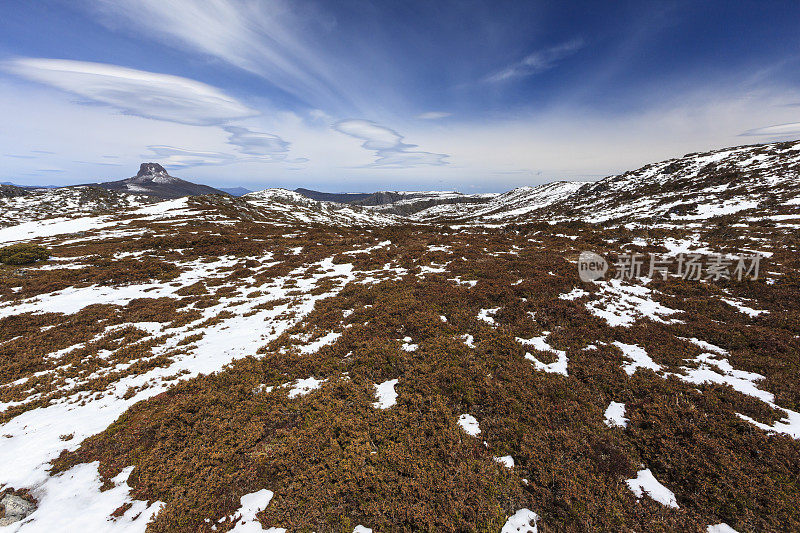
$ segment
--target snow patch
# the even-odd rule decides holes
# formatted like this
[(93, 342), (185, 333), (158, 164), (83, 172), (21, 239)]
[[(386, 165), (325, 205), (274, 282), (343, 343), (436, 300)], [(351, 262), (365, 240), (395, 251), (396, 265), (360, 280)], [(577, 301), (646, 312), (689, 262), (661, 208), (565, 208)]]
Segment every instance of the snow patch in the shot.
[(539, 517), (537, 514), (526, 508), (524, 508), (519, 510), (507, 520), (500, 533), (538, 533), (538, 528), (537, 524)]
[(731, 306), (734, 307), (742, 313), (746, 314), (752, 318), (756, 317), (762, 314), (769, 313), (769, 311), (765, 310), (759, 310), (751, 308), (742, 304), (741, 302), (731, 299), (722, 298), (721, 300)]
[(413, 352), (415, 351), (419, 348), (419, 344), (413, 344), (412, 342), (412, 338), (410, 337), (404, 337), (402, 346), (400, 347), (405, 351), (409, 352)]
[(272, 533), (284, 533), (287, 531), (283, 528), (271, 528), (264, 530), (261, 525), (256, 516), (260, 512), (266, 509), (273, 496), (273, 492), (263, 488), (262, 490), (242, 496), (240, 500), (241, 507), (234, 516), (233, 520), (240, 520), (230, 532), (233, 533), (259, 533), (263, 532)]
[(331, 332), (313, 342), (307, 345), (300, 348), (300, 352), (304, 354), (311, 354), (316, 352), (323, 347), (332, 344), (341, 337), (341, 333)]
[(529, 339), (517, 337), (516, 340), (521, 344), (533, 346), (536, 350), (544, 352), (550, 352), (556, 354), (558, 358), (555, 362), (547, 364), (542, 363), (530, 353), (526, 353), (525, 358), (533, 362), (537, 370), (553, 373), (557, 373), (566, 376), (568, 375), (568, 361), (566, 351), (558, 350), (549, 345), (545, 340), (550, 333), (546, 331), (542, 336)]
[(649, 469), (643, 469), (638, 471), (636, 478), (626, 480), (626, 483), (634, 494), (639, 498), (646, 494), (655, 501), (665, 506), (673, 508), (680, 508), (673, 492), (671, 491), (657, 480)]
[(759, 428), (767, 432), (782, 433), (786, 434), (796, 439), (800, 439), (800, 413), (773, 404), (769, 404), (774, 408), (783, 411), (786, 417), (770, 425), (761, 423), (741, 413), (736, 413), (740, 418), (749, 422)]
[(726, 358), (717, 359), (717, 354), (703, 353), (693, 360), (699, 364), (698, 368), (681, 367), (685, 374), (677, 376), (684, 381), (695, 384), (710, 383), (726, 384), (743, 394), (755, 397), (769, 404), (773, 403), (774, 397), (771, 393), (759, 389), (755, 383), (765, 378), (760, 374), (734, 369)]
[(477, 317), (478, 319), (493, 325), (497, 324), (492, 316), (499, 311), (501, 307), (496, 307), (498, 308), (481, 309)]
[(650, 296), (652, 292), (648, 287), (636, 285), (624, 285), (617, 279), (605, 281), (594, 281), (600, 287), (599, 300), (592, 301), (586, 304), (587, 309), (594, 315), (604, 319), (611, 326), (630, 327), (638, 318), (645, 317), (657, 322), (666, 323), (675, 323), (676, 319), (663, 319), (665, 317), (681, 311), (669, 308), (653, 300)]
[(313, 377), (309, 377), (309, 378), (297, 380), (288, 394), (289, 399), (306, 395), (320, 387), (326, 380), (319, 380)]
[[(38, 499), (38, 507), (33, 513), (21, 521), (6, 527), (3, 531), (26, 533), (49, 531), (117, 531), (127, 533), (143, 533), (151, 519), (158, 513), (164, 504), (160, 502), (149, 503), (130, 499), (130, 488), (126, 482), (134, 467), (127, 467), (118, 475), (112, 479), (114, 485), (111, 489), (101, 491), (102, 482), (98, 471), (99, 461), (86, 464), (79, 464), (65, 472), (47, 479), (44, 484), (34, 489), (32, 494)], [(117, 509), (127, 503), (131, 505), (122, 516), (112, 520), (110, 516)]]
[(398, 379), (394, 379), (392, 380), (386, 381), (379, 384), (375, 384), (376, 394), (378, 401), (373, 404), (375, 408), (386, 409), (391, 407), (396, 404), (397, 394), (394, 387), (398, 384)]
[(0, 228), (0, 244), (10, 243), (38, 238), (55, 236), (88, 231), (103, 228), (117, 223), (109, 221), (109, 217), (84, 217), (71, 219), (62, 217), (28, 222), (10, 227)]
[(604, 414), (604, 420), (607, 426), (612, 427), (620, 427), (624, 428), (627, 427), (628, 420), (625, 416), (625, 404), (611, 401)]
[(459, 424), (466, 433), (472, 436), (476, 436), (480, 433), (480, 429), (478, 421), (470, 414), (463, 414), (459, 417), (458, 422)]
[(566, 300), (572, 301), (590, 294), (588, 292), (578, 287), (569, 292), (559, 295), (559, 299)]
[(511, 455), (508, 455), (500, 457), (494, 457), (495, 461), (509, 469), (512, 469), (515, 465), (515, 461)]
[(662, 367), (651, 359), (644, 349), (636, 345), (631, 345), (616, 341), (612, 343), (621, 350), (624, 356), (631, 361), (623, 366), (623, 370), (629, 375), (633, 375), (638, 368), (647, 368), (657, 372), (661, 370)]

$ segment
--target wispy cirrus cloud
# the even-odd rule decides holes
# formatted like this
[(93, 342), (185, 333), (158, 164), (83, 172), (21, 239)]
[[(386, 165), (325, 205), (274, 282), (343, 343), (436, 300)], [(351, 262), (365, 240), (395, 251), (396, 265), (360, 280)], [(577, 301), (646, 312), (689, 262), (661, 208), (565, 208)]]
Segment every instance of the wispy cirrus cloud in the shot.
[(216, 125), (259, 114), (215, 87), (197, 81), (181, 77), (138, 70), (115, 65), (69, 60), (34, 58), (18, 58), (3, 62), (2, 68), (18, 76), (54, 87), (77, 95), (89, 101), (110, 106), (125, 114), (191, 125)]
[(337, 71), (342, 71), (309, 36), (324, 33), (326, 24), (333, 24), (320, 12), (317, 16), (299, 15), (295, 4), (282, 0), (215, 0), (211, 2), (195, 0), (90, 0), (89, 4), (105, 24), (115, 29), (143, 31), (162, 42), (213, 57), (228, 64), (257, 75), (284, 91), (312, 105), (337, 105), (349, 100), (348, 91)]
[(377, 157), (375, 161), (368, 166), (373, 167), (396, 168), (407, 168), (424, 165), (431, 165), (435, 166), (448, 164), (445, 160), (449, 155), (416, 150), (417, 145), (409, 144), (403, 142), (404, 137), (392, 129), (380, 125), (372, 121), (359, 119), (349, 119), (337, 122), (332, 126), (335, 130), (350, 136), (364, 141), (361, 146), (367, 150), (374, 151)]
[(753, 129), (743, 132), (740, 136), (787, 136), (800, 135), (800, 122), (796, 122), (792, 123), (788, 123)]
[(487, 77), (485, 81), (493, 83), (498, 83), (529, 76), (537, 74), (555, 67), (558, 62), (576, 53), (586, 45), (582, 39), (574, 39), (563, 43), (531, 53), (520, 61), (510, 65), (499, 71)]

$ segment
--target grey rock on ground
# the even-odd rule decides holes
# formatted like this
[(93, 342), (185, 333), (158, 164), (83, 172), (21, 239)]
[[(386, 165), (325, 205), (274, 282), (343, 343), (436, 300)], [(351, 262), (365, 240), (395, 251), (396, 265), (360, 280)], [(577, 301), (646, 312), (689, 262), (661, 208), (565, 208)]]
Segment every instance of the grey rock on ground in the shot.
[(36, 505), (14, 494), (7, 494), (0, 502), (0, 506), (4, 507), (4, 516), (0, 520), (0, 527), (9, 525), (23, 519), (29, 515), (35, 510)]

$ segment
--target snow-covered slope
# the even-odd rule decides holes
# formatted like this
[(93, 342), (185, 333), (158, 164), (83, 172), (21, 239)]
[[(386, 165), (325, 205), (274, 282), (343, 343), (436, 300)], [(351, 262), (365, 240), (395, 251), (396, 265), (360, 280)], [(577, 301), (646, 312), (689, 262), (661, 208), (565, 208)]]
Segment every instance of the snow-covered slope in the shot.
[[(248, 217), (253, 216), (279, 224), (388, 225), (412, 223), (496, 224), (575, 220), (597, 223), (613, 221), (646, 220), (674, 223), (684, 223), (737, 213), (744, 217), (794, 217), (800, 213), (800, 141), (733, 148), (693, 154), (652, 164), (595, 182), (563, 181), (531, 187), (521, 187), (502, 194), (465, 194), (453, 191), (390, 191), (371, 194), (373, 205), (346, 204), (314, 200), (294, 191), (276, 188), (250, 193), (240, 197), (245, 203), (233, 203)], [(49, 218), (118, 211), (158, 201), (156, 197), (131, 194), (140, 188), (166, 187), (171, 190), (190, 183), (168, 175), (150, 164), (144, 164), (137, 177), (125, 180), (125, 192), (116, 192), (87, 186), (26, 191), (20, 196), (0, 196), (0, 226)]]
[[(437, 205), (411, 213), (409, 217), (417, 221), (470, 223), (475, 224), (578, 220), (595, 223), (601, 222), (650, 219), (665, 222), (683, 223), (736, 213), (748, 216), (792, 216), (800, 211), (800, 151), (800, 141), (747, 146), (690, 154), (681, 157), (647, 165), (639, 169), (593, 182), (555, 182), (534, 187), (522, 187), (494, 197), (484, 204), (457, 202)], [(398, 203), (379, 206), (380, 210), (389, 210)], [(439, 193), (454, 196), (459, 193)]]
[(466, 194), (454, 191), (382, 191), (373, 194), (367, 199), (353, 203), (367, 206), (377, 211), (405, 216), (412, 216), (421, 211), (439, 206), (458, 205), (470, 205), (485, 204), (498, 195), (494, 193), (474, 194)]
[(382, 226), (396, 224), (402, 222), (402, 218), (386, 213), (381, 213), (364, 207), (330, 202), (322, 202), (311, 199), (299, 193), (290, 190), (278, 188), (273, 188), (246, 194), (240, 198), (257, 209), (264, 216), (287, 223), (324, 224), (348, 226), (355, 225), (373, 225)]
[(249, 193), (241, 197), (251, 203), (278, 203), (289, 204), (299, 206), (312, 206), (320, 203), (301, 194), (287, 189), (279, 188), (271, 188)]
[(0, 227), (56, 217), (71, 217), (114, 212), (134, 207), (140, 207), (158, 200), (138, 195), (120, 193), (89, 186), (78, 186), (53, 189), (32, 189), (25, 191), (25, 195), (0, 197)]
[(589, 182), (570, 182), (562, 181), (531, 187), (521, 187), (499, 195), (493, 195), (489, 202), (483, 204), (465, 203), (437, 205), (414, 214), (413, 218), (420, 221), (444, 220), (499, 223), (519, 220), (536, 211), (568, 197)]
[(794, 211), (788, 207), (798, 205), (800, 192), (800, 141), (740, 147), (693, 154), (648, 165), (636, 170), (601, 180), (577, 191), (563, 201), (553, 205), (544, 216), (561, 220), (580, 219), (590, 222), (602, 222), (620, 219), (652, 219), (666, 221), (690, 221), (743, 212), (754, 215), (772, 215)]

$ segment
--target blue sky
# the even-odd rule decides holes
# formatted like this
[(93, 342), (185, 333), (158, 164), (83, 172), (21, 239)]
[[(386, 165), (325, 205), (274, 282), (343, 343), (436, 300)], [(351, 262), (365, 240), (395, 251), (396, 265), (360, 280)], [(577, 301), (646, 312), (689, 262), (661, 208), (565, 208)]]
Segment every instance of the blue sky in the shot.
[(0, 180), (24, 184), (66, 184), (129, 177), (142, 161), (161, 161), (174, 175), (217, 186), (315, 188), (331, 191), (454, 189), (466, 192), (499, 191), (561, 179), (594, 179), (686, 152), (800, 137), (800, 4), (794, 1), (684, 2), (361, 1), (311, 2), (300, 0), (102, 0), (44, 1), (5, 0), (0, 6)]

